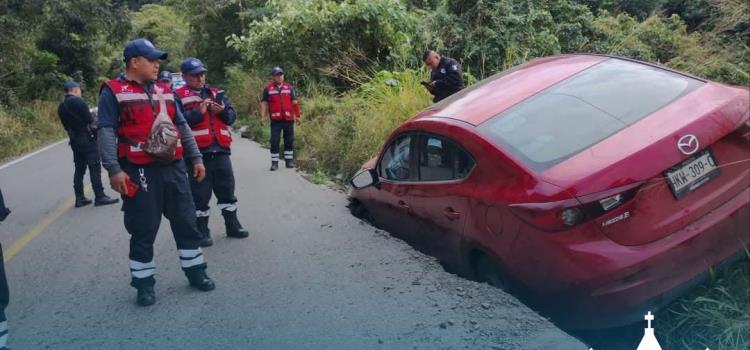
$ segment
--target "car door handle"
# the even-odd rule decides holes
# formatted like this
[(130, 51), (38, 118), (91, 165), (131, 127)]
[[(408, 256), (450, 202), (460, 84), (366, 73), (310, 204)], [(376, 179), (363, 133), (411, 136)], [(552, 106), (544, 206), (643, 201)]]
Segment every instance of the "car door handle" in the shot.
[(399, 200), (397, 204), (399, 208), (404, 209), (409, 209), (410, 207), (407, 203), (402, 200)]
[(461, 217), (461, 213), (457, 212), (451, 207), (446, 207), (448, 208), (445, 208), (443, 213), (445, 217), (452, 221), (460, 218)]

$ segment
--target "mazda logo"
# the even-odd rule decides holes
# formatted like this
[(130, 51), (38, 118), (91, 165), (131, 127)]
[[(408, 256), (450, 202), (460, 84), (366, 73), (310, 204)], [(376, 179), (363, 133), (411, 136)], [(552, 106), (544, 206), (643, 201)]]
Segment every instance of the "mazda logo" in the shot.
[(689, 134), (680, 138), (677, 143), (678, 148), (682, 153), (686, 155), (690, 155), (698, 151), (699, 147), (699, 143), (698, 139), (695, 135)]

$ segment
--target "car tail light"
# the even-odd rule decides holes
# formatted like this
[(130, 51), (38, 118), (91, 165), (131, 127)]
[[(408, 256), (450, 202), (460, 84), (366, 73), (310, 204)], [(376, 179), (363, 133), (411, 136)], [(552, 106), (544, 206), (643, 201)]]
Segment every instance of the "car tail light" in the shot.
[(617, 188), (597, 194), (582, 196), (577, 199), (570, 199), (556, 202), (511, 204), (510, 207), (517, 216), (527, 223), (544, 231), (563, 231), (600, 216), (625, 204), (635, 196), (643, 183), (639, 182), (633, 184)]

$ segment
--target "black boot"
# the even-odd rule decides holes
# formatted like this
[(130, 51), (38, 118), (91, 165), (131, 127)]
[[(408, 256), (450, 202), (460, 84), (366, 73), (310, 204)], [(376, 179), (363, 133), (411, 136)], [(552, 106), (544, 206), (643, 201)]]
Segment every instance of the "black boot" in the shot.
[(92, 200), (85, 197), (86, 196), (80, 195), (82, 196), (77, 196), (75, 202), (75, 207), (77, 208), (81, 207), (86, 206), (92, 203)]
[(215, 289), (215, 284), (207, 275), (204, 268), (199, 268), (197, 269), (185, 270), (185, 273), (189, 281), (190, 286), (201, 291), (210, 291)]
[(272, 161), (272, 164), (270, 168), (270, 171), (276, 171), (278, 168), (278, 161)]
[(286, 158), (285, 163), (286, 168), (293, 168), (295, 167), (295, 163), (293, 159), (287, 159)]
[(202, 217), (197, 217), (197, 226), (199, 231), (202, 235), (199, 245), (202, 247), (208, 247), (214, 245), (210, 235), (210, 230), (208, 226), (209, 216), (204, 216)]
[(94, 202), (94, 206), (101, 206), (114, 204), (119, 202), (119, 199), (113, 198), (110, 197), (105, 194), (102, 193), (101, 195), (97, 195), (95, 198)]
[(245, 238), (249, 236), (249, 232), (245, 229), (241, 225), (237, 218), (237, 211), (222, 210), (222, 214), (224, 217), (225, 223), (226, 233), (228, 237), (241, 238)]
[(137, 304), (141, 306), (147, 306), (155, 304), (155, 294), (154, 287), (155, 281), (152, 276), (151, 278), (141, 279), (133, 279), (130, 285), (137, 289)]

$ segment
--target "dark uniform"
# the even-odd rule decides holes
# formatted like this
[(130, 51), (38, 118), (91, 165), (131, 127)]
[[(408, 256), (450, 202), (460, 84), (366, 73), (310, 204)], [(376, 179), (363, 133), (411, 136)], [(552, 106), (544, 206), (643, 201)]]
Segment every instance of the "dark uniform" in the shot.
[[(119, 201), (105, 195), (101, 179), (101, 164), (95, 136), (93, 128), (94, 120), (86, 103), (80, 96), (66, 94), (63, 101), (58, 105), (58, 115), (64, 128), (69, 136), (69, 144), (72, 150), (75, 168), (74, 175), (74, 190), (76, 198), (76, 208), (92, 203), (84, 196), (83, 179), (88, 166), (91, 183), (95, 194), (95, 205), (113, 204)], [(66, 88), (78, 87), (78, 83), (68, 82)]]
[(434, 95), (433, 102), (438, 102), (463, 89), (462, 69), (460, 64), (454, 59), (446, 57), (441, 57), (438, 67), (431, 74), (431, 82), (436, 82), (435, 87), (430, 93)]
[[(218, 89), (208, 85), (196, 90), (185, 85), (175, 91), (179, 102), (184, 108), (186, 121), (191, 128), (197, 144), (202, 154), (204, 165), (206, 169), (206, 177), (201, 183), (191, 178), (191, 186), (194, 202), (196, 207), (197, 225), (203, 236), (201, 246), (212, 246), (208, 224), (210, 213), (209, 203), (213, 192), (217, 198), (217, 206), (221, 211), (224, 218), (226, 233), (228, 237), (243, 238), (248, 237), (249, 233), (240, 224), (237, 217), (237, 199), (235, 195), (235, 180), (230, 156), (232, 138), (229, 126), (236, 121), (236, 113), (229, 98), (225, 95), (221, 101), (216, 101)], [(182, 63), (181, 68), (183, 74), (200, 74), (206, 71), (201, 61), (195, 58), (188, 58)], [(204, 114), (200, 110), (200, 103), (206, 99), (210, 99), (215, 102), (224, 105), (224, 110), (219, 114), (215, 114), (208, 109)]]
[[(195, 224), (195, 210), (185, 163), (181, 159), (183, 154), (193, 163), (201, 163), (201, 156), (190, 130), (171, 92), (167, 90), (159, 99), (160, 89), (154, 83), (140, 84), (121, 76), (106, 83), (102, 88), (99, 100), (99, 143), (103, 164), (111, 176), (124, 171), (140, 188), (134, 197), (123, 196), (124, 225), (130, 236), (130, 268), (132, 277), (131, 285), (138, 289), (138, 304), (149, 305), (154, 303), (154, 272), (153, 245), (163, 214), (169, 220), (177, 247), (181, 266), (192, 287), (205, 291), (214, 289), (214, 283), (205, 274), (206, 264), (199, 244), (201, 236)], [(154, 116), (165, 110), (179, 131), (180, 139), (174, 161), (164, 164), (157, 163), (141, 149), (141, 143), (147, 138)], [(164, 59), (167, 54), (156, 49), (146, 39), (138, 39), (127, 43), (124, 58), (143, 56), (153, 59)]]
[[(0, 243), (0, 350), (6, 349), (8, 334), (7, 317), (6, 319), (5, 310), (9, 302), (9, 291), (4, 266), (4, 259), (2, 247)], [(0, 222), (4, 221), (6, 217), (10, 214), (10, 210), (5, 205), (4, 198), (0, 189)]]

